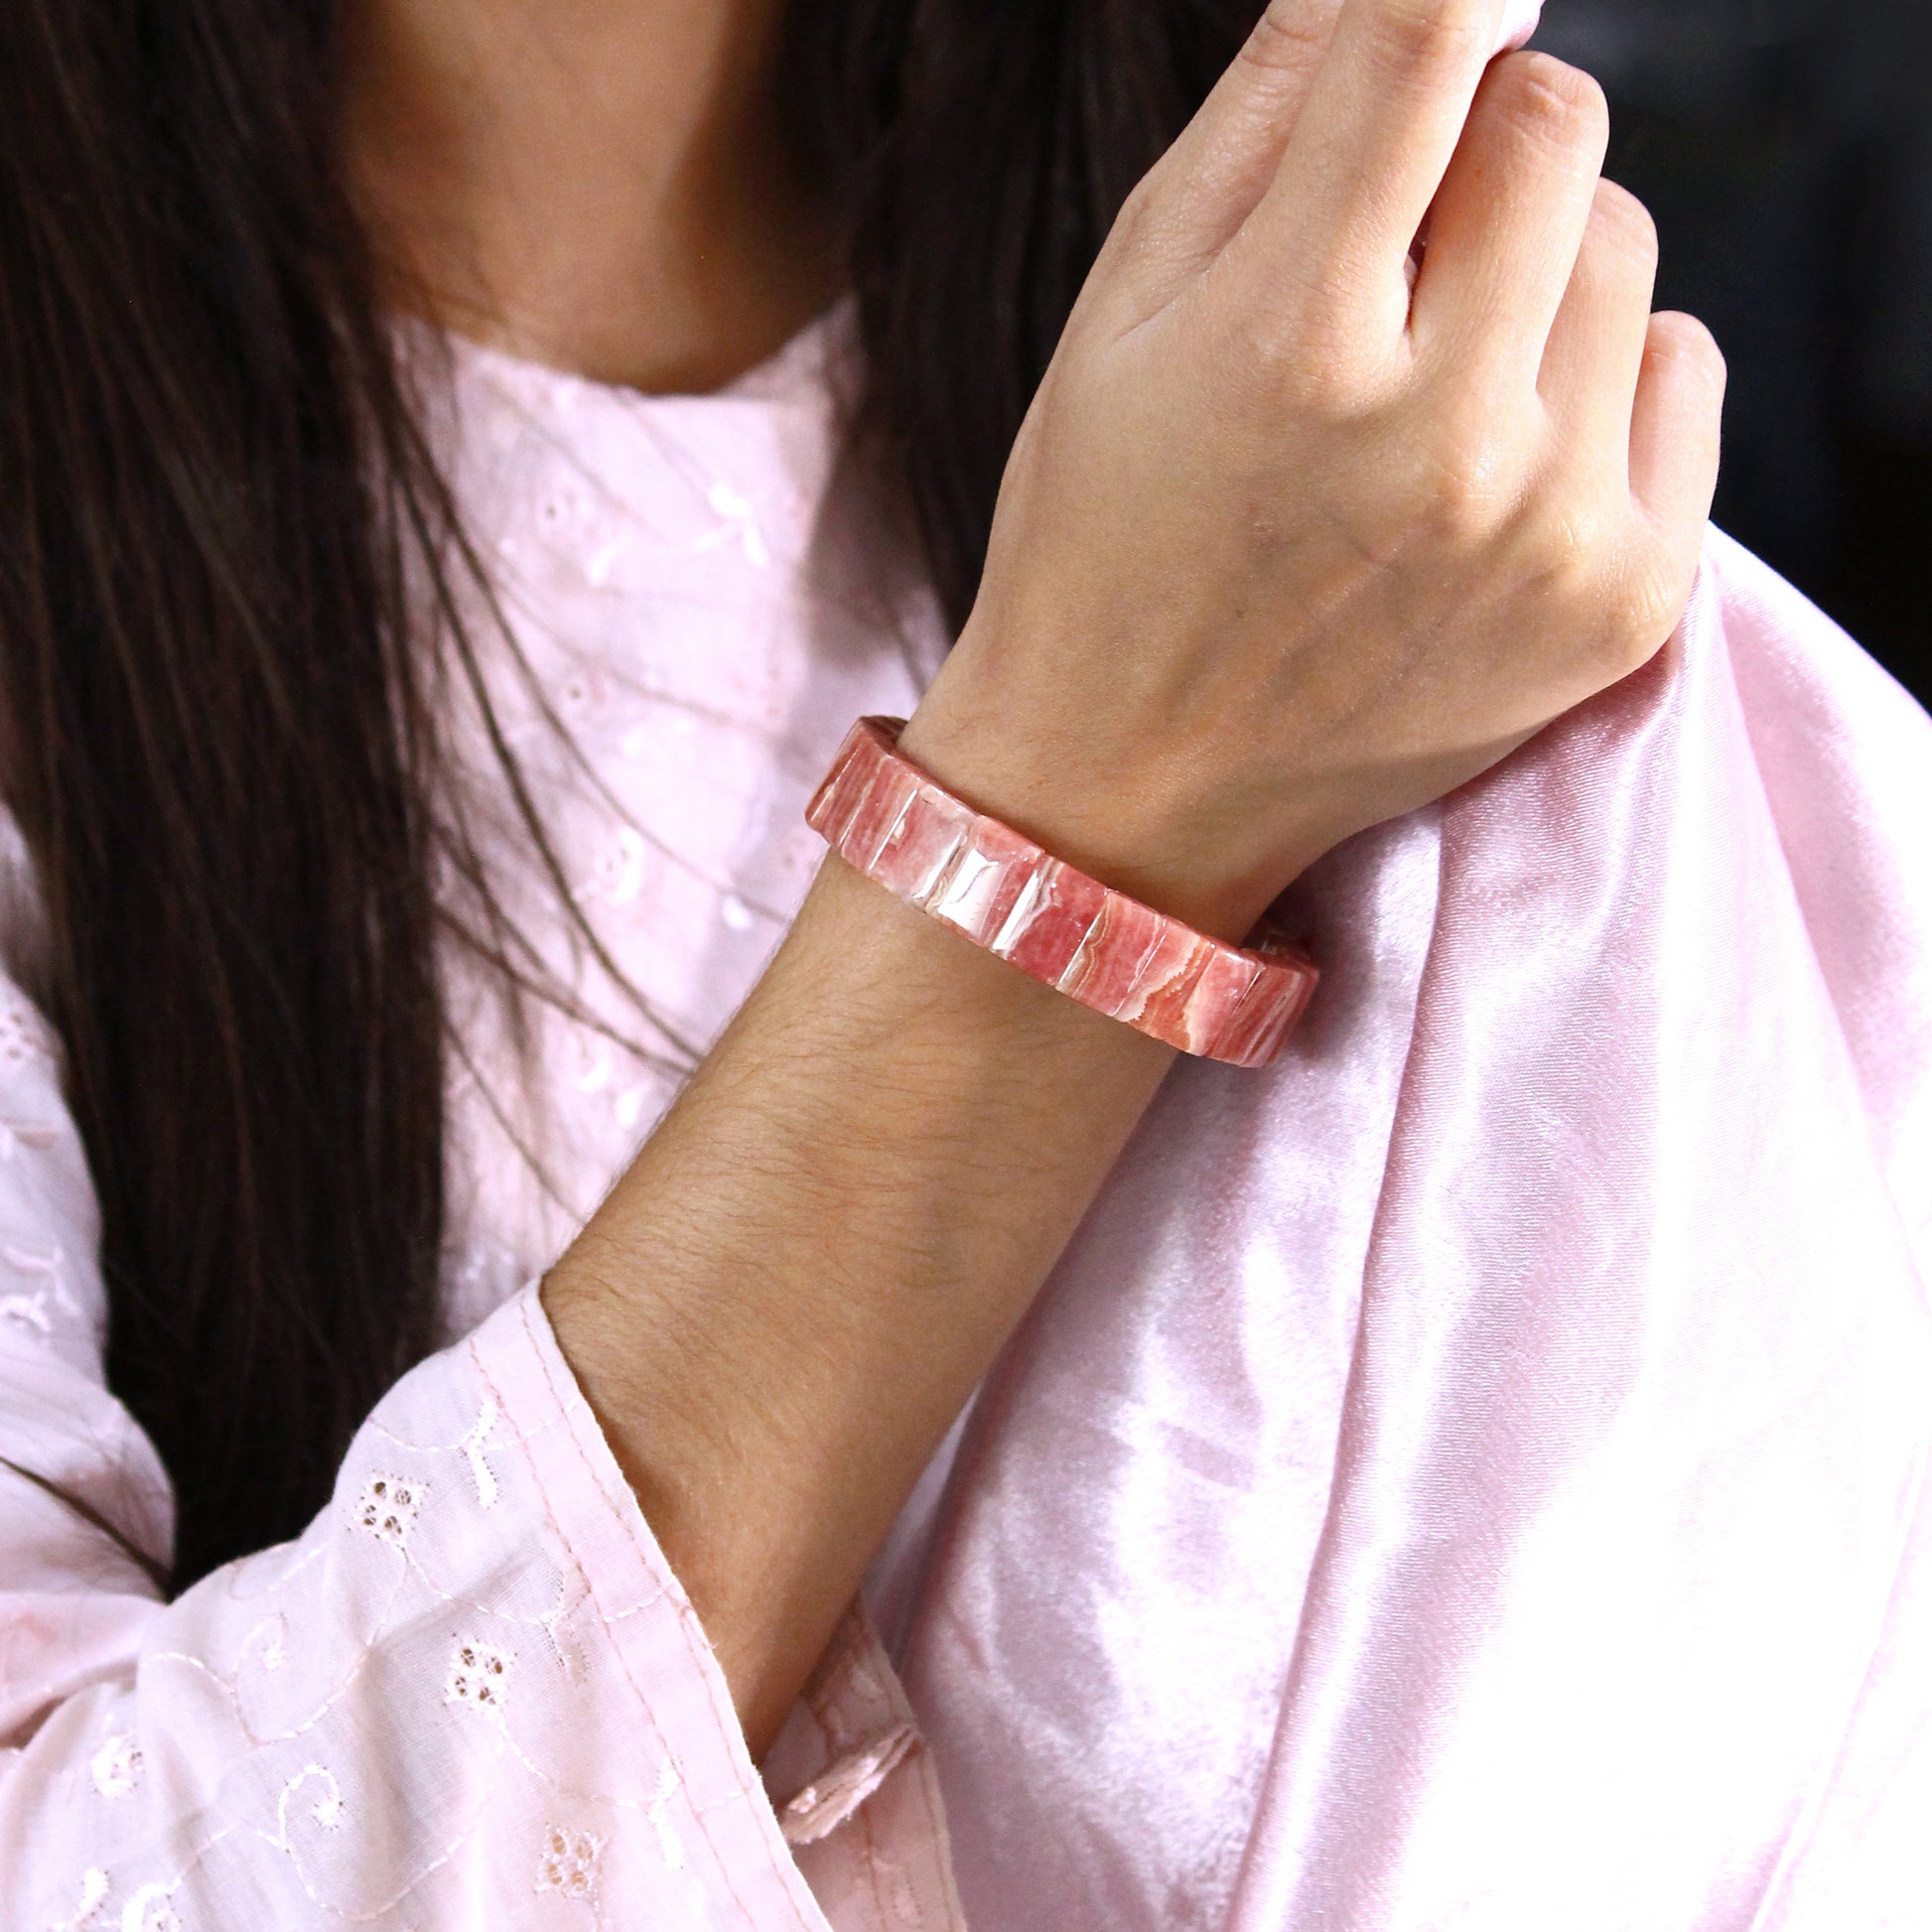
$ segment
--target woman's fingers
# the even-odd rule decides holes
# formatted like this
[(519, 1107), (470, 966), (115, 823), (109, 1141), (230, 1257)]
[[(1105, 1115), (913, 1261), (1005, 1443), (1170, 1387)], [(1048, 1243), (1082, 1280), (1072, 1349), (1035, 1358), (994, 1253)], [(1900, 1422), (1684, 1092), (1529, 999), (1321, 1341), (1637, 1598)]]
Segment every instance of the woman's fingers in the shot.
[(1725, 373), (1725, 359), (1706, 326), (1687, 315), (1667, 312), (1651, 317), (1630, 425), (1629, 465), (1632, 494), (1688, 577), (1703, 535), (1717, 482)]
[(1538, 383), (1553, 432), (1564, 454), (1594, 469), (1612, 465), (1619, 482), (1625, 478), (1632, 432), (1632, 414), (1650, 333), (1650, 310), (1658, 257), (1656, 227), (1640, 201), (1612, 183), (1598, 182), (1576, 265), (1545, 348)]
[(1337, 297), (1365, 322), (1378, 305), (1385, 317), (1407, 316), (1408, 290), (1404, 267), (1412, 242), (1440, 188), (1500, 32), (1503, 0), (1345, 0), (1326, 57), (1316, 72), (1275, 178), (1245, 229), (1277, 275), (1326, 301)]
[(1445, 356), (1468, 376), (1478, 406), (1505, 404), (1527, 396), (1537, 381), (1553, 327), (1575, 281), (1608, 137), (1608, 108), (1597, 82), (1546, 55), (1518, 53), (1496, 63), (1484, 76), (1430, 215), (1428, 244), (1414, 298), (1412, 327), (1419, 353)]

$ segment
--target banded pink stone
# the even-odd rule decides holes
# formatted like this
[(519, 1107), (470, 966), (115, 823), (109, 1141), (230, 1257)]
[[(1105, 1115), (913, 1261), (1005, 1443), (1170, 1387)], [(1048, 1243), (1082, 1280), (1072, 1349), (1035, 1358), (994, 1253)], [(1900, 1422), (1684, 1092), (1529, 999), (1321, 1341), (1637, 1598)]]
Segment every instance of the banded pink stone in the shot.
[(1212, 1052), (1227, 1024), (1263, 972), (1263, 963), (1253, 954), (1218, 945), (1214, 947), (1188, 993), (1175, 1022), (1175, 1042), (1188, 1052), (1200, 1054)]
[(804, 819), (809, 827), (833, 842), (841, 803), (849, 798), (848, 767), (859, 744), (866, 742), (862, 730), (856, 726), (842, 744), (834, 762), (807, 805)]
[(1207, 937), (1074, 870), (999, 821), (980, 815), (896, 753), (902, 720), (861, 719), (808, 808), (807, 818), (842, 857), (903, 898), (1028, 973), (1093, 1009), (1184, 1050), (1244, 1065), (1263, 1065), (1277, 1056), (1316, 983), (1315, 968), (1272, 931), (1252, 948), (1237, 948)]
[(1305, 985), (1286, 963), (1271, 961), (1265, 965), (1242, 1003), (1229, 1017), (1210, 1048), (1215, 1057), (1246, 1066), (1265, 1065), (1277, 1056), (1305, 1007), (1311, 980)]
[(1157, 945), (1143, 964), (1136, 984), (1128, 999), (1115, 1009), (1113, 1017), (1169, 1040), (1178, 1039), (1191, 993), (1217, 948), (1214, 941), (1173, 921), (1168, 921)]
[(991, 949), (1031, 976), (1057, 987), (1108, 897), (1107, 889), (1089, 877), (1048, 857), (1035, 872)]
[(1151, 908), (1110, 891), (1100, 915), (1058, 983), (1058, 989), (1095, 1010), (1113, 1017), (1130, 1002), (1170, 920)]
[(1046, 857), (1039, 848), (998, 821), (976, 816), (944, 882), (933, 892), (924, 908), (980, 945), (987, 945), (1001, 931), (1027, 884)]
[(871, 868), (872, 876), (907, 901), (924, 909), (934, 893), (942, 888), (964, 847), (976, 817), (970, 808), (933, 784), (918, 784), (899, 818), (882, 844)]
[(889, 750), (864, 729), (863, 720), (846, 739), (831, 773), (809, 806), (806, 819), (841, 856), (851, 857), (845, 850), (845, 836), (857, 811), (866, 801), (872, 780), (890, 761)]
[(842, 856), (862, 871), (871, 871), (881, 850), (917, 789), (917, 779), (902, 766), (885, 762), (868, 777), (836, 845)]

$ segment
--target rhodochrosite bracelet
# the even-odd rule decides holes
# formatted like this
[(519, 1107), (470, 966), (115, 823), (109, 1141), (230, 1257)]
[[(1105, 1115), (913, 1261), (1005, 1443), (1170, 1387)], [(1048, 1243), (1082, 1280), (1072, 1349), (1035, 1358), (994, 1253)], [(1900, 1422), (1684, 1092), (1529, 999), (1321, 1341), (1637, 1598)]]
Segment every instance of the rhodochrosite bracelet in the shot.
[(1098, 883), (998, 821), (979, 814), (897, 752), (904, 721), (871, 716), (857, 722), (808, 809), (807, 820), (844, 860), (902, 898), (1025, 972), (1090, 1008), (1187, 1052), (1243, 1066), (1264, 1066), (1279, 1055), (1313, 989), (1318, 974), (1308, 958), (1271, 934), (1249, 947), (1228, 946)]

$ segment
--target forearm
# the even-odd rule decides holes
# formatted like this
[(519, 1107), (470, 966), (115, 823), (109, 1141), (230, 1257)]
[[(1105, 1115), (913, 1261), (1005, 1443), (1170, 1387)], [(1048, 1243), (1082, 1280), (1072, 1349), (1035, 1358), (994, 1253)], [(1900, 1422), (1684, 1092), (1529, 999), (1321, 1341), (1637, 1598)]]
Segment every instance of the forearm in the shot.
[[(1135, 193), (1070, 321), (1010, 460), (975, 613), (901, 744), (945, 784), (1115, 887), (1231, 939), (1319, 852), (1453, 789), (1656, 651), (1684, 609), (1715, 482), (1723, 364), (1694, 324), (1649, 315), (1655, 239), (1640, 209), (1597, 178), (1607, 130), (1600, 91), (1542, 56), (1488, 63), (1497, 2), (1280, 1), (1173, 151)], [(834, 865), (746, 1012), (549, 1285), (557, 1331), (716, 1643), (755, 1748), (769, 1739), (919, 1466), (1042, 1281), (1169, 1063), (1168, 1051), (1034, 983)]]
[(1041, 1284), (1173, 1057), (1168, 1049), (1041, 987), (835, 863), (826, 866), (787, 941), (742, 1014), (634, 1165), (546, 1283), (545, 1300), (561, 1342), (714, 1642), (756, 1753), (772, 1737), (918, 1471)]

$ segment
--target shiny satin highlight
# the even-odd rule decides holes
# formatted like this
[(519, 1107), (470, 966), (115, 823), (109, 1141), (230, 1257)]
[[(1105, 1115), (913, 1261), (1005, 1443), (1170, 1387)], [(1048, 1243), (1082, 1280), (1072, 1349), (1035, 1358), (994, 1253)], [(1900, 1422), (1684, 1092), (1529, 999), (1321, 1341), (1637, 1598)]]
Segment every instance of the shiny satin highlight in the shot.
[(1433, 812), (1353, 841), (1297, 889), (1325, 977), (1303, 1030), (1272, 1073), (1177, 1068), (1031, 1320), (982, 1394), (941, 1494), (902, 1529), (875, 1588), (946, 1790), (962, 1897), (975, 1932), (1877, 1932), (1932, 1911), (1932, 1532), (1923, 1479), (1932, 1423), (1932, 1335), (1922, 1275), (1932, 1239), (1932, 723), (1826, 620), (1743, 551), (1714, 535), (1690, 617), (1664, 655)]

